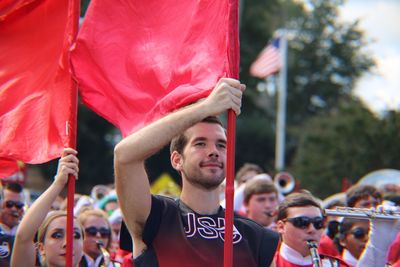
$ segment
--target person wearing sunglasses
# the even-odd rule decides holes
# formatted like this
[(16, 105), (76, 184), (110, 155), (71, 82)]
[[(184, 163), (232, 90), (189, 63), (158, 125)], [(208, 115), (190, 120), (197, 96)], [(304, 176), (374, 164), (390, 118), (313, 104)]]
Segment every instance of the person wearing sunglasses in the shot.
[[(323, 214), (323, 210), (318, 201), (308, 192), (301, 192), (299, 193), (293, 193), (285, 197), (284, 201), (279, 205), (277, 219), (277, 229), (281, 236), (281, 245), (275, 256), (275, 262), (277, 267), (301, 267), (299, 266), (309, 267), (313, 266), (313, 260), (310, 249), (307, 243), (311, 241), (318, 245), (325, 228), (325, 219)], [(323, 267), (329, 266), (332, 267), (336, 266), (344, 267), (348, 265), (340, 259), (331, 256), (320, 254), (321, 262)]]
[(1, 204), (0, 215), (0, 227), (3, 232), (9, 235), (15, 236), (16, 231), (19, 223), (24, 213), (24, 198), (23, 189), (21, 185), (16, 183), (6, 183), (3, 188), (1, 192), (1, 201), (0, 206)]
[(109, 255), (109, 250), (111, 245), (112, 237), (111, 226), (108, 220), (108, 216), (103, 210), (96, 208), (86, 208), (79, 214), (78, 219), (84, 228), (85, 234), (83, 246), (84, 256), (80, 264), (81, 267), (98, 267), (103, 266), (108, 267), (114, 266)]
[[(386, 219), (376, 218), (364, 219), (344, 218), (339, 228), (340, 230), (340, 244), (343, 248), (343, 259), (352, 267), (371, 267), (390, 266), (399, 267), (398, 263), (388, 260), (386, 257), (390, 246), (396, 236), (400, 231), (400, 219)], [(383, 214), (389, 214), (391, 211), (381, 206), (377, 206), (377, 211)]]
[(339, 226), (339, 250), (341, 251), (342, 259), (348, 263), (352, 267), (356, 266), (359, 258), (364, 250), (368, 241), (369, 225), (369, 221), (360, 219), (348, 218), (343, 218)]
[[(77, 152), (69, 147), (63, 150), (61, 159), (59, 161), (58, 170), (53, 182), (46, 191), (42, 193), (38, 199), (36, 199), (23, 218), (17, 230), (11, 262), (11, 267), (40, 266), (65, 266), (66, 256), (66, 227), (67, 215), (65, 211), (51, 211), (52, 204), (67, 184), (69, 175), (71, 175), (77, 179), (79, 169), (78, 165), (79, 161), (76, 156)], [(83, 245), (83, 230), (77, 219), (74, 219), (73, 230), (73, 267), (77, 267), (83, 255), (82, 249)], [(38, 255), (40, 260), (36, 261)], [(37, 236), (37, 242), (34, 241)]]

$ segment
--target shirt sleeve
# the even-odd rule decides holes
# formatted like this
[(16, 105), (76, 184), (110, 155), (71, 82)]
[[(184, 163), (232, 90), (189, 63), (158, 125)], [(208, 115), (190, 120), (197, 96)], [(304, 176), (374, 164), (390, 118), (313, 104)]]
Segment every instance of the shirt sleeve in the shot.
[[(151, 246), (153, 240), (157, 233), (160, 224), (163, 204), (163, 201), (158, 197), (152, 195), (151, 200), (151, 208), (149, 216), (146, 221), (142, 236), (142, 240), (147, 246)], [(132, 238), (128, 230), (124, 221), (123, 221), (121, 226), (120, 237), (120, 248), (127, 251), (132, 252), (133, 244)]]

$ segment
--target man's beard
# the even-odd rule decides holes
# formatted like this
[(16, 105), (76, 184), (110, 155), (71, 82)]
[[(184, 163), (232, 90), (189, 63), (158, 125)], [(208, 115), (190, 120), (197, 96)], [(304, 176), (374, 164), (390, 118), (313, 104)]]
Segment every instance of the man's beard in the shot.
[(199, 188), (206, 189), (204, 190), (211, 191), (217, 188), (218, 188), (225, 178), (225, 173), (223, 172), (222, 171), (220, 175), (212, 177), (204, 177), (204, 176), (200, 171), (196, 171), (195, 173), (188, 171), (182, 170), (182, 174), (185, 176), (187, 181), (191, 184)]

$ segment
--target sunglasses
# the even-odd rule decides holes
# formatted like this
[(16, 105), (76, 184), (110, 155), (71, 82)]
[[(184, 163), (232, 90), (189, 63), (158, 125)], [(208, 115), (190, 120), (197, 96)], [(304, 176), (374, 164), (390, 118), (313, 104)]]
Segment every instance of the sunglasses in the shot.
[(354, 237), (354, 238), (359, 239), (364, 239), (367, 234), (368, 236), (368, 231), (366, 229), (359, 227), (358, 227), (354, 229), (350, 232)]
[(90, 236), (94, 236), (93, 237), (97, 235), (97, 233), (100, 233), (101, 237), (104, 238), (108, 238), (111, 234), (111, 230), (107, 228), (101, 227), (102, 228), (97, 228), (93, 226), (92, 226), (85, 229), (85, 233)]
[(300, 217), (288, 218), (282, 221), (289, 221), (291, 224), (297, 228), (303, 229), (307, 229), (311, 223), (314, 227), (317, 230), (321, 229), (325, 227), (325, 219), (322, 217), (315, 217), (313, 218), (305, 216), (298, 216)]
[(24, 207), (24, 203), (17, 201), (9, 200), (5, 202), (5, 207), (9, 208), (10, 210), (13, 207), (15, 207), (20, 210), (21, 209)]

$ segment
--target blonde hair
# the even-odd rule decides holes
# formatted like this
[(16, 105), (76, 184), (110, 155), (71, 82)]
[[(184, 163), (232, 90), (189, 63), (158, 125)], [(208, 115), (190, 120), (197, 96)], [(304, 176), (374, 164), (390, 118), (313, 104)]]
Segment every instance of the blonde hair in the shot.
[(108, 238), (108, 241), (105, 247), (108, 251), (110, 247), (112, 242), (112, 236), (111, 234), (112, 230), (110, 222), (108, 220), (108, 216), (106, 212), (100, 209), (94, 208), (86, 208), (82, 210), (78, 217), (78, 220), (81, 225), (85, 225), (85, 223), (90, 216), (94, 216), (96, 217), (103, 218), (106, 223), (109, 230), (110, 230), (110, 234)]

